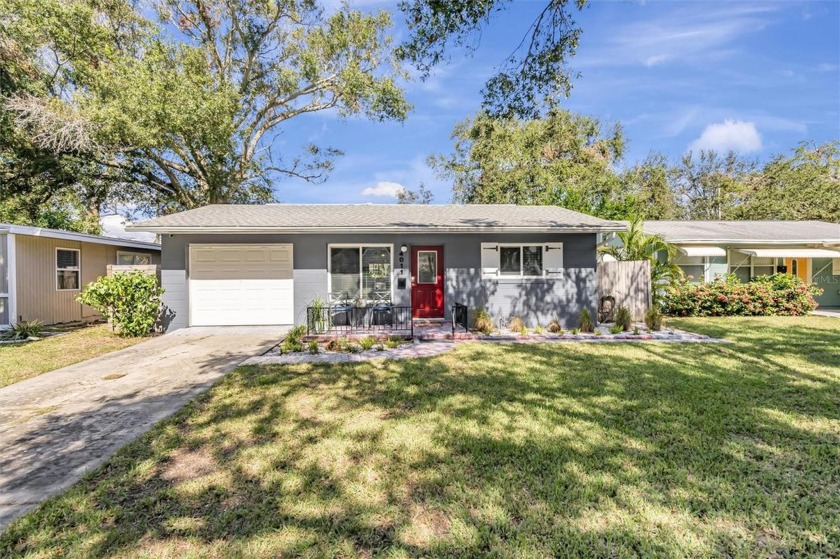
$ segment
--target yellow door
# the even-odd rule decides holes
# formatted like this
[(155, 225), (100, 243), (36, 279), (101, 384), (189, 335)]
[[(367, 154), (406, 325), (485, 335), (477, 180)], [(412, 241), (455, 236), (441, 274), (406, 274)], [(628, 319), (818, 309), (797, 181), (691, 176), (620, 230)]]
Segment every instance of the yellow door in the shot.
[(809, 280), (808, 276), (810, 259), (802, 258), (785, 258), (785, 264), (787, 268), (787, 273), (793, 275), (798, 276), (802, 281), (807, 283)]

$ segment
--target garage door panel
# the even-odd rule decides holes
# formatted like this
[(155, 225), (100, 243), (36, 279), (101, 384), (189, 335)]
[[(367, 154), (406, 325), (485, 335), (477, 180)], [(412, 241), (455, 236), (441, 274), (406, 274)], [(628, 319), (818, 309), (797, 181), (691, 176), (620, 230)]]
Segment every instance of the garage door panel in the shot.
[(192, 245), (190, 249), (190, 309), (192, 325), (257, 325), (290, 324), (294, 322), (293, 308), (294, 294), (292, 245), (240, 245), (200, 246)]

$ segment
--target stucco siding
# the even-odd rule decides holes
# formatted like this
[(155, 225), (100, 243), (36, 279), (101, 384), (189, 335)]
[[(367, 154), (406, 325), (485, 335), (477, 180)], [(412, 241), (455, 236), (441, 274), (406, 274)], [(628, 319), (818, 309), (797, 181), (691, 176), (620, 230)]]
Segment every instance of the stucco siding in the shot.
[(318, 297), (323, 301), (328, 301), (328, 278), (326, 269), (304, 270), (295, 269), (294, 272), (294, 315), (296, 324), (306, 324), (306, 308)]
[[(448, 310), (455, 302), (466, 304), (472, 317), (478, 308), (485, 308), (498, 318), (522, 317), (529, 325), (544, 324), (557, 317), (566, 326), (573, 326), (582, 307), (595, 310), (597, 291), (596, 264), (596, 234), (483, 234), (344, 235), (240, 235), (232, 234), (183, 235), (163, 236), (162, 275), (163, 288), (185, 294), (188, 279), (187, 250), (189, 244), (206, 243), (218, 244), (277, 243), (290, 243), (294, 244), (295, 316), (296, 323), (305, 323), (305, 308), (317, 295), (326, 301), (328, 292), (327, 257), (329, 244), (393, 244), (394, 283), (394, 304), (410, 305), (410, 280), (404, 290), (396, 289), (396, 278), (400, 275), (399, 250), (400, 245), (440, 245), (444, 247), (445, 305)], [(481, 279), (481, 243), (510, 243), (563, 243), (563, 274), (559, 278), (518, 280), (506, 279)], [(188, 303), (179, 297), (171, 299), (164, 295), (165, 301), (175, 314), (169, 329), (187, 326)], [(406, 279), (411, 274), (408, 252), (403, 265)]]
[(187, 278), (185, 270), (164, 270), (161, 271), (161, 284), (164, 289), (164, 293), (162, 297), (163, 307), (163, 325), (166, 330), (174, 330), (187, 327), (189, 324), (189, 310), (188, 301)]

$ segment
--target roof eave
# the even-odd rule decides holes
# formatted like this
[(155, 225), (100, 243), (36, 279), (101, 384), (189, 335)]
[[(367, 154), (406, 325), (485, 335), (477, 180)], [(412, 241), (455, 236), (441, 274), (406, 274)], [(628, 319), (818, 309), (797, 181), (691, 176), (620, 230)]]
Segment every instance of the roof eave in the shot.
[(113, 237), (109, 237), (44, 228), (9, 224), (0, 228), (0, 232), (10, 234), (36, 237), (40, 237), (91, 243), (130, 248), (157, 250), (161, 250), (161, 245), (157, 243)]
[(753, 245), (757, 244), (774, 245), (823, 244), (840, 244), (840, 239), (789, 239), (775, 240), (749, 239), (745, 240), (741, 239), (672, 239), (664, 238), (667, 242), (677, 245), (706, 245), (710, 244), (721, 245)]
[(529, 227), (416, 227), (402, 226), (369, 228), (357, 227), (284, 227), (271, 226), (267, 227), (183, 227), (161, 226), (145, 226), (138, 224), (125, 227), (127, 231), (148, 232), (159, 234), (253, 234), (278, 233), (301, 234), (326, 234), (335, 233), (346, 234), (350, 228), (353, 233), (375, 234), (390, 233), (429, 233), (433, 234), (450, 233), (599, 233), (625, 231), (626, 227), (619, 225), (589, 226)]

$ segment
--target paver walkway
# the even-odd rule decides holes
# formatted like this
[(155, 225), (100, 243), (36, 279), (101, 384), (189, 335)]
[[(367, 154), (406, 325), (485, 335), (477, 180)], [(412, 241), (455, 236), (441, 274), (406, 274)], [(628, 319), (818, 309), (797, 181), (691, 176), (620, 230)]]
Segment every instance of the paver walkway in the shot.
[(77, 481), (83, 474), (102, 463), (121, 446), (142, 434), (157, 422), (177, 411), (190, 399), (210, 387), (212, 383), (246, 359), (269, 349), (286, 332), (284, 327), (187, 328), (80, 363), (44, 374), (0, 389), (0, 531), (14, 518)]

